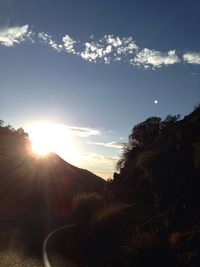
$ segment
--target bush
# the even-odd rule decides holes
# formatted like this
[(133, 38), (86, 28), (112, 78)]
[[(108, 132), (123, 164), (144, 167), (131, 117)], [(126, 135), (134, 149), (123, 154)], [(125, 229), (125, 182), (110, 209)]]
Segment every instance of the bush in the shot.
[(128, 245), (124, 246), (127, 253), (127, 259), (126, 266), (148, 267), (152, 266), (157, 267), (163, 266), (164, 267), (175, 266), (174, 254), (170, 250), (167, 243), (167, 240), (163, 238), (162, 234), (160, 233), (158, 229), (151, 228), (144, 230), (139, 230), (134, 232)]
[(131, 240), (130, 247), (132, 251), (135, 255), (141, 253), (154, 250), (160, 247), (160, 240), (158, 234), (158, 230), (156, 229), (148, 229), (150, 230), (143, 231), (139, 231), (135, 233)]
[(93, 192), (94, 193), (84, 193), (77, 196), (74, 201), (74, 214), (76, 219), (78, 223), (85, 223), (90, 221), (96, 211), (103, 207), (105, 204), (103, 198), (99, 195), (98, 194)]
[(195, 267), (200, 266), (200, 245), (199, 247), (200, 241), (200, 228), (198, 227), (193, 227), (190, 231), (184, 232), (183, 233), (179, 232), (175, 232), (170, 236), (169, 241), (171, 248), (176, 252), (177, 258), (177, 266), (190, 267)]
[(110, 204), (106, 207), (103, 208), (96, 212), (91, 223), (90, 236), (90, 249), (88, 261), (88, 266), (104, 267), (109, 266), (122, 266), (122, 246), (126, 228), (127, 228), (125, 216), (124, 216), (127, 211), (128, 205), (119, 203), (117, 204)]

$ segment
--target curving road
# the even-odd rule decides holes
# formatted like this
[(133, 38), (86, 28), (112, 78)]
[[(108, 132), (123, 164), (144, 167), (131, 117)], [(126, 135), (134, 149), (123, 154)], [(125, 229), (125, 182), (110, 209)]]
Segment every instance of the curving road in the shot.
[(58, 228), (53, 231), (50, 233), (48, 235), (45, 239), (43, 243), (43, 249), (42, 247), (43, 257), (43, 262), (45, 267), (53, 267), (50, 262), (48, 255), (48, 251), (47, 247), (48, 243), (54, 234), (55, 234), (60, 231), (65, 230), (72, 227), (77, 226), (77, 224), (69, 224), (71, 225), (66, 225)]
[(0, 236), (0, 266), (3, 267), (42, 267), (43, 265), (42, 257), (37, 253), (32, 253), (30, 250), (30, 245), (24, 237), (23, 233), (18, 229), (9, 229), (9, 231), (1, 231)]
[(0, 267), (44, 267), (42, 253), (42, 247), (45, 236), (53, 229), (54, 229), (60, 225), (66, 224), (68, 220), (65, 219), (63, 220), (55, 216), (50, 217), (50, 216), (41, 215), (35, 216), (30, 214), (27, 216), (20, 217), (6, 218), (0, 217)]

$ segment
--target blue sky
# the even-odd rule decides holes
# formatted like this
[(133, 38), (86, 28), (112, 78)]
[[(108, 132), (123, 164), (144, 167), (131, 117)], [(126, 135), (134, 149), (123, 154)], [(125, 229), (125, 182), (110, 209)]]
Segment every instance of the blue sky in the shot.
[(163, 117), (169, 114), (179, 114), (183, 116), (192, 111), (194, 106), (199, 103), (200, 97), (200, 16), (200, 4), (198, 0), (166, 1), (129, 0), (125, 1), (65, 0), (54, 1), (48, 0), (0, 0), (0, 118), (16, 127), (22, 126), (30, 133), (32, 123), (39, 121), (48, 121), (58, 125), (64, 125), (71, 136), (75, 145), (73, 156), (64, 153), (60, 155), (70, 162), (88, 169), (106, 178), (112, 176), (115, 163), (120, 154), (122, 143), (127, 141), (128, 135), (134, 125), (153, 115)]

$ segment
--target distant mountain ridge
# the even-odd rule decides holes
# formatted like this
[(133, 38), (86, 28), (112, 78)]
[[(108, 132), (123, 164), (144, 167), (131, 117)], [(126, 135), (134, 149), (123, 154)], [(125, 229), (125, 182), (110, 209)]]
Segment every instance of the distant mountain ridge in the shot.
[(106, 181), (91, 172), (74, 166), (65, 161), (54, 153), (50, 153), (47, 157), (37, 157), (31, 153), (27, 153), (27, 147), (31, 146), (23, 130), (16, 130), (8, 126), (0, 126), (0, 150), (1, 154), (0, 163), (0, 215), (5, 214), (15, 214), (22, 213), (29, 210), (42, 210), (46, 209), (50, 212), (59, 213), (64, 213), (72, 208), (74, 196), (84, 192), (102, 192), (105, 182)]

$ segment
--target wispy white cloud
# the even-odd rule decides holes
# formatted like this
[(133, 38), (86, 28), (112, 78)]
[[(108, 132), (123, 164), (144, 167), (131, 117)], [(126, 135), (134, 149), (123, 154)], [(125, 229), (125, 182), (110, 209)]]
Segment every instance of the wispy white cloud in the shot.
[(121, 142), (115, 141), (106, 143), (100, 142), (93, 142), (89, 141), (86, 143), (94, 145), (98, 145), (107, 147), (120, 149), (123, 148), (126, 143), (125, 142)]
[(64, 49), (65, 47), (66, 52), (74, 54), (76, 54), (75, 47), (74, 49), (74, 44), (78, 42), (72, 38), (68, 35), (66, 35), (62, 38)]
[(41, 32), (39, 34), (38, 32), (38, 37), (44, 44), (48, 44), (50, 46), (54, 49), (60, 52), (63, 48), (63, 46), (62, 45), (55, 42), (52, 38), (52, 36), (47, 34), (48, 33)]
[(176, 52), (175, 50), (171, 50), (167, 52), (166, 53), (154, 50), (151, 50), (147, 48), (145, 48), (136, 54), (136, 58), (135, 56), (130, 62), (131, 64), (144, 67), (145, 68), (151, 68), (149, 67), (155, 68), (159, 68), (163, 66), (166, 66), (171, 65), (180, 62), (180, 60), (178, 56), (177, 57)]
[(112, 46), (112, 47), (117, 49), (116, 53), (117, 52), (119, 54), (125, 53), (129, 53), (132, 54), (134, 50), (137, 50), (138, 48), (138, 47), (132, 37), (123, 37), (125, 38), (116, 37), (113, 35), (105, 35), (102, 40), (105, 40), (106, 43)]
[(101, 131), (99, 129), (90, 127), (86, 127), (72, 126), (64, 124), (59, 124), (46, 121), (41, 121), (37, 122), (33, 122), (27, 125), (26, 127), (26, 131), (29, 133), (33, 132), (37, 132), (37, 134), (40, 134), (40, 131), (46, 134), (47, 133), (49, 132), (57, 134), (59, 133), (66, 134), (74, 136), (83, 137), (88, 137), (92, 136), (101, 135)]
[(31, 40), (32, 31), (30, 31), (28, 30), (29, 26), (27, 25), (23, 25), (25, 26), (13, 27), (0, 28), (0, 44), (9, 47), (15, 45), (13, 44), (18, 44), (26, 40)]
[(183, 54), (183, 60), (188, 63), (191, 64), (200, 64), (200, 53), (194, 52), (185, 52), (187, 53)]
[(95, 128), (85, 127), (69, 126), (65, 126), (65, 127), (70, 133), (70, 134), (81, 137), (87, 137), (92, 136), (99, 135), (101, 134), (100, 130), (99, 130)]
[(81, 57), (85, 60), (92, 62), (97, 62), (97, 60), (102, 61), (103, 61), (106, 63), (110, 63), (111, 58), (112, 57), (108, 56), (111, 52), (112, 50), (112, 46), (110, 45), (104, 46), (100, 43), (90, 42), (92, 43), (86, 42), (84, 51), (80, 53)]
[(83, 59), (94, 63), (99, 62), (107, 64), (114, 62), (122, 62), (147, 69), (154, 69), (179, 63), (184, 61), (185, 63), (192, 64), (200, 64), (200, 53), (196, 52), (187, 52), (182, 55), (182, 61), (178, 56), (175, 50), (171, 50), (166, 52), (163, 52), (146, 48), (139, 48), (132, 36), (124, 37), (115, 36), (111, 34), (105, 35), (101, 38), (96, 40), (94, 35), (90, 35), (88, 42), (82, 42), (74, 39), (67, 34), (61, 38), (60, 42), (53, 39), (52, 36), (44, 32), (35, 33), (31, 30), (27, 24), (22, 26), (0, 28), (0, 45), (9, 47), (27, 40), (29, 40), (33, 43), (42, 43), (48, 45), (53, 49), (61, 53), (61, 51), (79, 56)]
[(104, 162), (111, 164), (114, 164), (118, 159), (119, 161), (119, 157), (113, 156), (114, 157), (110, 156), (107, 156), (99, 154), (93, 153), (83, 153), (82, 156), (86, 158), (84, 159), (90, 160)]
[[(88, 61), (92, 62), (96, 62), (98, 61), (103, 62), (108, 64), (112, 61), (120, 61), (124, 59), (128, 54), (133, 54), (134, 51), (138, 49), (138, 48), (134, 40), (130, 37), (125, 38), (115, 37), (112, 35), (105, 35), (104, 37), (96, 41), (88, 42), (87, 41), (84, 45), (84, 49), (80, 54), (82, 58)], [(94, 39), (94, 36), (92, 36), (92, 39)]]

